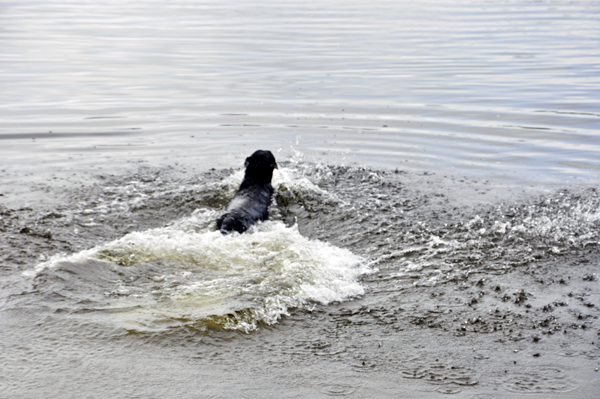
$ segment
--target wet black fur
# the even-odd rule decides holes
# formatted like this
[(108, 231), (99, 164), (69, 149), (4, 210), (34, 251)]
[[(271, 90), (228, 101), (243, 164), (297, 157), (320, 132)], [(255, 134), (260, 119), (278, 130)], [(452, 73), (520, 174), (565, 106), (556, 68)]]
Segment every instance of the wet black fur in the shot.
[(224, 234), (236, 231), (241, 234), (258, 221), (263, 221), (268, 219), (268, 209), (274, 191), (271, 182), (273, 171), (277, 166), (276, 161), (273, 155), (270, 151), (258, 150), (246, 159), (245, 164), (246, 169), (244, 178), (238, 190), (230, 202), (224, 214), (218, 218), (216, 222), (217, 228)]

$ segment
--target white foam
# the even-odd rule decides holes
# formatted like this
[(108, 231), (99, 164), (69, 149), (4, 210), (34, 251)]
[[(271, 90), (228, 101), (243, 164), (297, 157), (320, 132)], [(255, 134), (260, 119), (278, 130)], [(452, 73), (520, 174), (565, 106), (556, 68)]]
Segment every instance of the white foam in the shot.
[[(296, 168), (288, 168), (282, 167), (273, 171), (272, 185), (275, 191), (287, 190), (293, 194), (301, 196), (306, 195), (313, 196), (317, 195), (327, 200), (333, 200), (337, 202), (342, 202), (330, 193), (320, 188), (305, 176), (303, 176), (302, 171)], [(220, 184), (222, 189), (226, 191), (228, 195), (232, 197), (241, 183), (244, 177), (244, 169), (236, 171), (226, 178)]]
[[(91, 259), (114, 263), (123, 268), (134, 267), (139, 271), (142, 283), (118, 280), (108, 293), (111, 308), (132, 307), (132, 311), (118, 312), (119, 318), (131, 328), (141, 330), (184, 324), (201, 324), (208, 321), (229, 329), (254, 330), (261, 321), (268, 324), (275, 323), (293, 307), (309, 308), (316, 303), (323, 304), (351, 299), (365, 292), (358, 280), (361, 275), (370, 271), (368, 265), (359, 257), (348, 251), (317, 240), (310, 240), (300, 234), (296, 227), (288, 227), (278, 220), (261, 223), (246, 234), (223, 235), (214, 229), (214, 221), (219, 214), (215, 211), (203, 210), (163, 228), (131, 233), (115, 241), (65, 257), (55, 257), (37, 266), (35, 273), (68, 262), (88, 263), (92, 267)], [(153, 275), (143, 276), (145, 270), (154, 270)], [(161, 271), (156, 274), (157, 264)]]

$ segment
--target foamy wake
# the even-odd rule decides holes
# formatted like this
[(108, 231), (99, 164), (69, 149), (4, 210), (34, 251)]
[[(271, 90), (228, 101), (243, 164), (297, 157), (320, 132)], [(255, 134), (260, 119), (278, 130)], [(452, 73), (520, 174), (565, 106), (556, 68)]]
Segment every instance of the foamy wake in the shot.
[(117, 240), (69, 256), (55, 257), (39, 265), (33, 274), (47, 273), (53, 269), (75, 264), (80, 268), (103, 266), (114, 271), (114, 285), (106, 288), (104, 294), (107, 299), (100, 310), (107, 310), (127, 328), (138, 331), (157, 330), (184, 325), (195, 327), (212, 327), (248, 331), (256, 329), (260, 323), (274, 324), (292, 308), (310, 308), (318, 304), (328, 304), (334, 301), (343, 301), (363, 294), (364, 290), (359, 281), (360, 276), (371, 271), (365, 261), (349, 251), (317, 240), (310, 240), (300, 234), (295, 226), (289, 227), (278, 221), (270, 221), (259, 224), (248, 233), (224, 235), (214, 229), (214, 221), (220, 212), (212, 210), (198, 210), (192, 215), (165, 227), (129, 234)]

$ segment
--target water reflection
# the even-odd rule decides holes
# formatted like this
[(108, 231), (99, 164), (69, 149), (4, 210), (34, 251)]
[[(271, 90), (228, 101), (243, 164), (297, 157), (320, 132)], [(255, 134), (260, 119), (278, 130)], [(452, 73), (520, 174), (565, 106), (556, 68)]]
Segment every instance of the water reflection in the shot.
[[(458, 174), (480, 169), (483, 174), (500, 174), (552, 181), (579, 174), (593, 180), (598, 163), (598, 94), (596, 38), (600, 35), (597, 3), (563, 3), (395, 2), (325, 2), (309, 5), (289, 1), (260, 3), (241, 1), (230, 3), (180, 0), (166, 4), (148, 0), (141, 2), (76, 3), (63, 1), (21, 2), (5, 5), (1, 16), (0, 137), (5, 142), (35, 136), (37, 144), (13, 148), (21, 155), (24, 147), (40, 156), (59, 150), (74, 152), (86, 147), (97, 164), (106, 160), (106, 147), (143, 143), (128, 154), (130, 159), (158, 160), (166, 153), (181, 153), (183, 147), (211, 160), (227, 156), (243, 156), (241, 145), (249, 142), (281, 148), (286, 156), (295, 148), (318, 160), (325, 153), (336, 162), (352, 162), (394, 168), (407, 162), (420, 168), (455, 167)], [(47, 132), (77, 134), (74, 140), (55, 142)], [(89, 134), (115, 131), (120, 137), (98, 141)], [(46, 162), (68, 162), (52, 154)]]

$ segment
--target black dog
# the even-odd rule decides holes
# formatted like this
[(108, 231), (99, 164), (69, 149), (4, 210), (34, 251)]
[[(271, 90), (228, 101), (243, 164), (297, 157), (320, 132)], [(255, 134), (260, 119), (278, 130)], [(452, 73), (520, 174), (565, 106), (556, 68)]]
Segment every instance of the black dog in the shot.
[(224, 234), (234, 231), (242, 233), (258, 221), (263, 221), (268, 219), (268, 208), (271, 202), (271, 198), (274, 191), (271, 182), (274, 169), (278, 168), (273, 154), (269, 151), (258, 150), (245, 160), (245, 176), (238, 190), (228, 205), (225, 213), (217, 219), (216, 224), (218, 229)]

